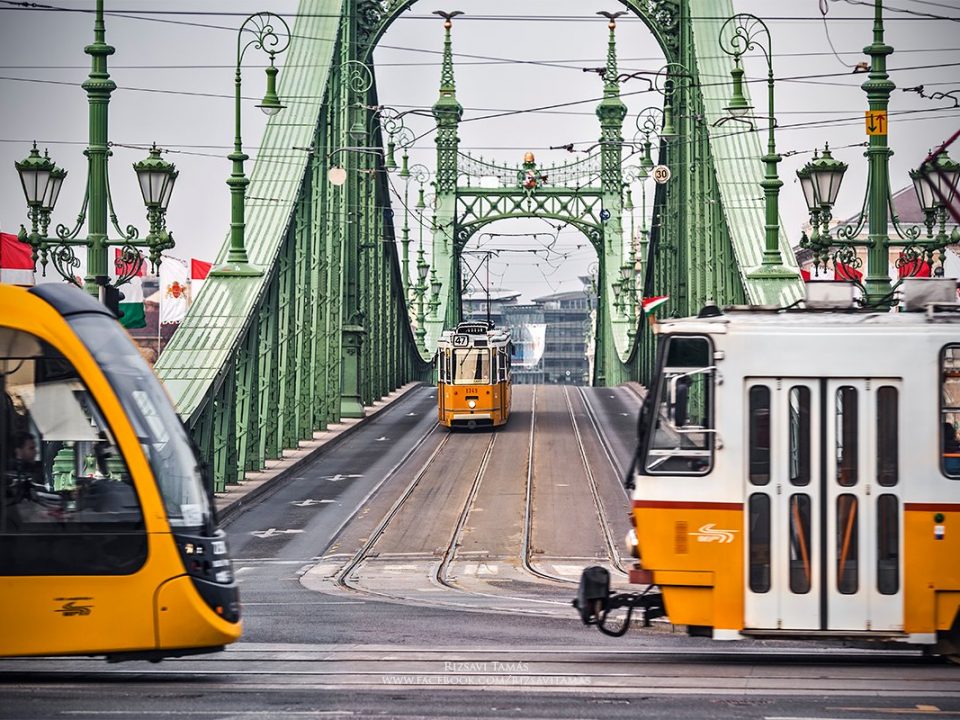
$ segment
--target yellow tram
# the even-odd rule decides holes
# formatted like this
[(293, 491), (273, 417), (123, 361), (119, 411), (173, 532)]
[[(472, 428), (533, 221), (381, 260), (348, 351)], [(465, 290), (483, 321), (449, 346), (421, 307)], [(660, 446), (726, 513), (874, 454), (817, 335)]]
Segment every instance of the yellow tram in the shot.
[(238, 595), (223, 531), (218, 529), (193, 446), (165, 391), (115, 318), (89, 295), (69, 285), (48, 285), (29, 290), (0, 284), (0, 656), (39, 655), (106, 655), (109, 660), (163, 658), (218, 650), (241, 634)]
[[(650, 586), (645, 593), (610, 595), (608, 574), (601, 568), (585, 569), (576, 603), (583, 620), (615, 635), (627, 630), (604, 628), (609, 612), (618, 607), (643, 607), (649, 618), (664, 614), (691, 633), (725, 640), (753, 636), (810, 639), (837, 637), (910, 643), (960, 662), (960, 309), (954, 280), (909, 280), (905, 294), (907, 312), (821, 311), (810, 297), (805, 310), (707, 309), (699, 316), (660, 323), (658, 366), (641, 418), (632, 494), (634, 534), (627, 541), (637, 560), (629, 581)], [(809, 292), (838, 292), (837, 282)]]
[(455, 331), (445, 331), (439, 339), (437, 357), (438, 385), (438, 415), (440, 423), (450, 428), (459, 427), (469, 428), (501, 426), (509, 420), (511, 400), (511, 347), (509, 331), (496, 329), (487, 321), (460, 322)]

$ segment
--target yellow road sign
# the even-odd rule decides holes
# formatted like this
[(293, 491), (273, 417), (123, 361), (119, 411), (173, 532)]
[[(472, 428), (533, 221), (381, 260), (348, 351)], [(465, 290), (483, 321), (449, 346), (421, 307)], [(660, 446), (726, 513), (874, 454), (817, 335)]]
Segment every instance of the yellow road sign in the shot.
[(879, 135), (887, 135), (887, 111), (880, 111), (869, 110), (865, 112), (865, 123), (866, 133), (868, 136)]

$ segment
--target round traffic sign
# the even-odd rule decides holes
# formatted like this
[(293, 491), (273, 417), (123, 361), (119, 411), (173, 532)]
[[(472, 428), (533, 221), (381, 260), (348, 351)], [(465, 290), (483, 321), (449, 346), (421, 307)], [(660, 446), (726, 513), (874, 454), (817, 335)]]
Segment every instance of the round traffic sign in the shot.
[(656, 166), (652, 169), (652, 173), (653, 178), (657, 184), (665, 184), (671, 177), (671, 172), (668, 166), (660, 164)]

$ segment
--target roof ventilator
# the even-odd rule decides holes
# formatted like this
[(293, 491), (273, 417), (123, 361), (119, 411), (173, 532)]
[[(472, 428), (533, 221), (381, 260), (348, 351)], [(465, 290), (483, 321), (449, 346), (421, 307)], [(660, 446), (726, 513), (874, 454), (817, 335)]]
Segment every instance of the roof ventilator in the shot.
[(908, 278), (903, 280), (902, 289), (902, 299), (905, 312), (921, 312), (927, 310), (928, 305), (946, 306), (957, 306), (957, 280), (952, 278)]
[(805, 307), (814, 310), (848, 310), (856, 307), (856, 286), (852, 282), (829, 281), (813, 281), (805, 283), (806, 290)]

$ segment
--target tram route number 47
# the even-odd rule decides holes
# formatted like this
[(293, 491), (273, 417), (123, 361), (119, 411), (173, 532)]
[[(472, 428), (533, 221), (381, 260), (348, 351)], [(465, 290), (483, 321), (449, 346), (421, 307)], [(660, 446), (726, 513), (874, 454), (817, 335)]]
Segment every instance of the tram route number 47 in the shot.
[(465, 347), (469, 346), (469, 336), (465, 334), (455, 334), (453, 338), (453, 345), (456, 347)]

